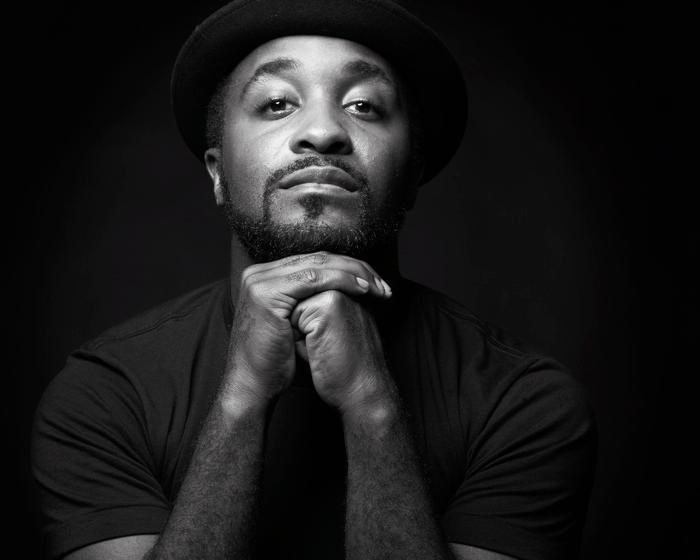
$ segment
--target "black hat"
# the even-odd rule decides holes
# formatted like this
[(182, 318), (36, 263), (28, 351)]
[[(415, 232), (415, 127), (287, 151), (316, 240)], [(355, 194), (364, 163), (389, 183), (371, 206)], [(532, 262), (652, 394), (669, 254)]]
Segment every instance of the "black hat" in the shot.
[(387, 0), (234, 0), (218, 10), (197, 26), (182, 48), (175, 63), (171, 81), (172, 104), (178, 128), (191, 151), (202, 161), (207, 148), (206, 133), (207, 106), (217, 85), (244, 58), (260, 45), (276, 38), (292, 35), (322, 35), (350, 40), (368, 47), (387, 59), (412, 89), (422, 121), (425, 166), (422, 182), (427, 182), (446, 165), (460, 144), (466, 122), (467, 104), (466, 90), (460, 69), (452, 55), (433, 31), (415, 16), (393, 1)]

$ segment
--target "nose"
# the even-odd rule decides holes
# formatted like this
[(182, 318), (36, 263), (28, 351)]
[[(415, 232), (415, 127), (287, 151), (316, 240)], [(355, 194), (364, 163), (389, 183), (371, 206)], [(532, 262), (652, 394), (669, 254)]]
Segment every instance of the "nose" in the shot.
[(340, 155), (352, 153), (352, 140), (341, 122), (340, 115), (336, 115), (333, 108), (324, 104), (306, 108), (301, 119), (297, 121), (299, 124), (290, 140), (290, 147), (293, 152), (298, 154), (309, 153), (334, 154)]

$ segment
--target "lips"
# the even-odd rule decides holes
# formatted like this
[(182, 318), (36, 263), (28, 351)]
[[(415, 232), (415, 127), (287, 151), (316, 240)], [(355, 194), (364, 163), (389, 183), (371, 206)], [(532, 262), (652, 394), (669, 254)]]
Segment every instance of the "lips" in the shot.
[(337, 167), (329, 166), (317, 167), (315, 166), (302, 169), (285, 176), (279, 183), (279, 189), (289, 189), (297, 185), (304, 184), (328, 184), (340, 187), (350, 192), (355, 192), (359, 187), (358, 183), (350, 174)]

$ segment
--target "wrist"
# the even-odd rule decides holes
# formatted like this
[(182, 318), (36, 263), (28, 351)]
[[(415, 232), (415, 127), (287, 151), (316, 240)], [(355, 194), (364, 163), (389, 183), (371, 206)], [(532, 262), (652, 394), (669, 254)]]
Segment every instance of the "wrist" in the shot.
[(219, 389), (219, 398), (226, 409), (233, 412), (237, 410), (248, 411), (267, 407), (290, 382), (276, 372), (260, 372), (249, 366), (245, 359), (238, 359), (230, 359)]
[(232, 384), (221, 391), (217, 399), (217, 404), (223, 415), (228, 419), (235, 420), (242, 418), (264, 415), (274, 396), (272, 396), (260, 391), (256, 391), (250, 388), (236, 384)]
[(397, 396), (393, 392), (384, 391), (359, 400), (341, 409), (341, 415), (345, 429), (355, 433), (360, 432), (379, 437), (391, 431), (401, 417), (401, 406)]

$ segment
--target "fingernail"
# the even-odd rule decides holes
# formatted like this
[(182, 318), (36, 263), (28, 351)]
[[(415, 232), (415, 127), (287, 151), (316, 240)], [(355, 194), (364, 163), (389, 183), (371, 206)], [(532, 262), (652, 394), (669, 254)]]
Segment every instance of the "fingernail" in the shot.
[(390, 286), (383, 280), (382, 279), (383, 286), (384, 284), (385, 291), (387, 295), (392, 295), (392, 290)]
[(385, 292), (385, 289), (382, 282), (379, 278), (375, 276), (374, 278), (377, 286), (380, 291)]
[(359, 277), (356, 277), (356, 280), (359, 285), (362, 289), (367, 289), (369, 285), (369, 282), (363, 278)]

